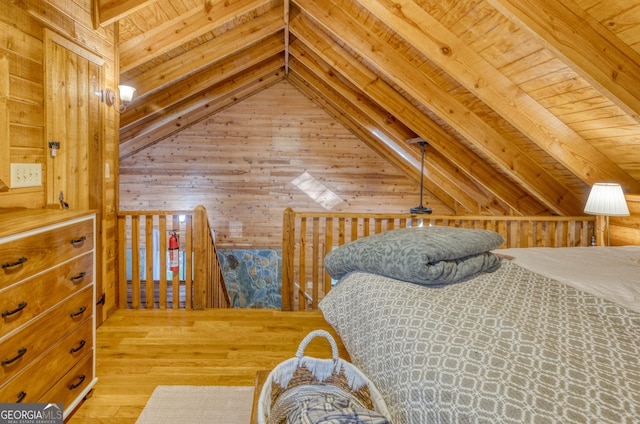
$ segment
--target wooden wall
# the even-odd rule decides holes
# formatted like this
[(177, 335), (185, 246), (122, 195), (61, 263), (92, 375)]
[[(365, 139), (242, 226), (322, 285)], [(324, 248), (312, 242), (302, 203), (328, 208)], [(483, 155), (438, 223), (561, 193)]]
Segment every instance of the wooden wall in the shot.
[[(58, 195), (63, 190), (71, 209), (94, 209), (98, 215), (97, 263), (99, 271), (96, 281), (99, 295), (105, 293), (105, 307), (97, 314), (99, 322), (114, 308), (116, 255), (117, 168), (118, 164), (117, 134), (119, 115), (96, 97), (93, 91), (107, 87), (116, 88), (118, 79), (114, 26), (93, 30), (92, 0), (27, 0), (18, 2), (0, 1), (0, 208), (59, 208)], [(11, 163), (36, 163), (42, 165), (42, 186), (10, 189), (9, 168)], [(47, 142), (52, 138), (62, 144), (56, 159), (51, 157)]]
[[(402, 213), (419, 204), (419, 184), (381, 158), (331, 116), (287, 82), (283, 81), (165, 140), (122, 161), (120, 165), (120, 210), (174, 210), (191, 209), (200, 204), (205, 205), (216, 232), (216, 242), (220, 248), (281, 248), (281, 233), (283, 212), (288, 207), (301, 211), (346, 211)], [(306, 193), (292, 182), (301, 177), (317, 182), (340, 199), (330, 210), (311, 198), (329, 193)], [(427, 192), (424, 204), (432, 207), (435, 213), (450, 213), (449, 209), (430, 197)]]

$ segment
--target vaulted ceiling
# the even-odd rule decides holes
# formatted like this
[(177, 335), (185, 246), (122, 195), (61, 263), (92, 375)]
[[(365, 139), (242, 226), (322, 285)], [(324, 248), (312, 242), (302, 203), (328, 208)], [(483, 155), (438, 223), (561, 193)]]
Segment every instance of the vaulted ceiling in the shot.
[(640, 193), (640, 0), (118, 0), (96, 0), (96, 25), (115, 24), (119, 45), (120, 81), (138, 88), (136, 100), (121, 117), (120, 158), (127, 157), (285, 78), (395, 165), (419, 181), (420, 147), (406, 140), (427, 140), (425, 187), (456, 213), (580, 215), (591, 184), (601, 181), (617, 181), (629, 193)]

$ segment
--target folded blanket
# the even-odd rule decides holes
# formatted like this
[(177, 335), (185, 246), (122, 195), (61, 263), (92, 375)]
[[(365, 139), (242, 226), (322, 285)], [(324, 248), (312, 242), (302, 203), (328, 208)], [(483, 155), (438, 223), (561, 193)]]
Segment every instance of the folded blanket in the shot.
[(414, 283), (428, 285), (442, 285), (460, 281), (481, 272), (492, 272), (500, 267), (500, 260), (490, 251), (499, 247), (505, 242), (502, 236), (492, 231), (449, 227), (429, 226), (431, 227), (415, 227), (393, 230), (363, 238), (336, 248), (326, 255), (324, 264), (326, 270), (332, 278), (337, 280), (351, 272), (358, 271), (371, 273)]

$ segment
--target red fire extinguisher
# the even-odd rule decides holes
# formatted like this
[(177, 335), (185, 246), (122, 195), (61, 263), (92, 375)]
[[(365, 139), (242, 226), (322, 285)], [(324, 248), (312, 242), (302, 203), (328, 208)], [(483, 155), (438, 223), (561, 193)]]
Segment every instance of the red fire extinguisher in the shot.
[(177, 272), (179, 269), (179, 242), (178, 235), (174, 230), (171, 234), (169, 241), (169, 267), (172, 272)]

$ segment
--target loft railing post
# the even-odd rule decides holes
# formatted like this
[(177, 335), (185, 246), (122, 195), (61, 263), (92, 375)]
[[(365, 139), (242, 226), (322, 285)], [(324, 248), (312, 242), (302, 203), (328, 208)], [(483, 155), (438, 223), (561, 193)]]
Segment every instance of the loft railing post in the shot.
[(145, 251), (146, 255), (145, 286), (146, 297), (145, 298), (145, 307), (150, 310), (154, 305), (155, 284), (153, 271), (154, 263), (153, 236), (153, 215), (147, 215), (145, 218)]
[(291, 208), (287, 208), (284, 212), (283, 219), (283, 240), (282, 263), (282, 310), (287, 311), (292, 311), (294, 289), (293, 284), (293, 273), (295, 233), (295, 213)]
[(168, 231), (167, 230), (167, 218), (165, 214), (160, 214), (158, 218), (159, 222), (158, 226), (159, 230), (159, 251), (161, 257), (159, 263), (160, 276), (159, 283), (159, 308), (164, 310), (167, 306), (166, 302), (167, 300), (167, 259), (166, 259)]
[(206, 211), (203, 206), (198, 206), (194, 211), (194, 276), (194, 298), (193, 309), (205, 309), (204, 301), (207, 297), (207, 282), (209, 278), (207, 274), (208, 230)]
[(186, 216), (185, 223), (185, 234), (186, 238), (185, 243), (185, 250), (186, 254), (185, 261), (185, 309), (193, 309), (193, 232), (193, 213)]
[(127, 217), (125, 216), (119, 215), (117, 220), (118, 224), (118, 259), (117, 263), (118, 273), (118, 289), (116, 294), (118, 307), (121, 309), (127, 309), (127, 266), (126, 262), (127, 242), (126, 227), (127, 229)]

